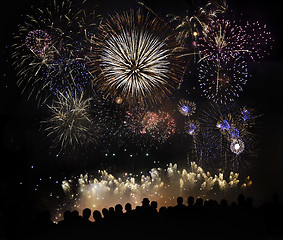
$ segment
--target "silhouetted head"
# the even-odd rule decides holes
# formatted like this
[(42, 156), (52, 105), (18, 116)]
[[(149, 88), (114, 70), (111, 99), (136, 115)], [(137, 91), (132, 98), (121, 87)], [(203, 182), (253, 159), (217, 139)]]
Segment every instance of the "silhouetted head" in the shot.
[(109, 207), (109, 214), (111, 215), (115, 214), (115, 211), (113, 207)]
[(238, 199), (238, 206), (244, 206), (245, 204), (245, 196), (243, 194), (239, 194), (237, 201)]
[(126, 203), (125, 208), (126, 211), (128, 212), (132, 210), (132, 205), (130, 203)]
[(64, 212), (64, 220), (66, 220), (67, 221), (71, 219), (71, 215), (72, 215), (71, 211), (67, 210)]
[(183, 198), (179, 196), (177, 199), (177, 203), (178, 205), (182, 205), (183, 203)]
[(72, 213), (73, 218), (74, 217), (78, 217), (79, 216), (79, 212), (77, 210), (73, 210)]
[(82, 214), (84, 219), (89, 219), (89, 218), (91, 215), (91, 210), (88, 208), (86, 208), (84, 209)]
[(167, 208), (164, 206), (162, 206), (159, 210), (159, 214), (161, 215), (165, 215), (167, 211)]
[(188, 202), (188, 206), (193, 206), (194, 204), (194, 197), (190, 196), (189, 195), (187, 202)]
[(157, 209), (158, 203), (156, 201), (152, 201), (151, 204), (150, 204), (153, 209)]
[(95, 221), (100, 221), (102, 218), (100, 211), (96, 210), (93, 212), (93, 217)]
[(149, 204), (150, 202), (148, 198), (144, 198), (142, 201), (142, 206), (149, 206)]
[(120, 204), (116, 204), (115, 207), (115, 212), (118, 213), (122, 213), (123, 209), (123, 206)]
[(197, 198), (195, 205), (195, 206), (199, 207), (203, 206), (203, 199), (201, 198)]
[(109, 210), (107, 208), (103, 208), (102, 211), (102, 213), (105, 219), (106, 218), (109, 216)]

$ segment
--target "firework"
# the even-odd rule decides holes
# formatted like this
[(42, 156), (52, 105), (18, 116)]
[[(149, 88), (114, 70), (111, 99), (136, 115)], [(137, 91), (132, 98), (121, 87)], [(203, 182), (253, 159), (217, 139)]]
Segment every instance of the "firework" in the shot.
[(175, 29), (178, 33), (177, 37), (177, 41), (183, 45), (187, 42), (191, 42), (190, 43), (194, 49), (196, 46), (196, 41), (198, 38), (207, 27), (207, 24), (211, 21), (216, 18), (218, 14), (223, 14), (227, 8), (226, 1), (222, 1), (218, 3), (216, 2), (208, 2), (204, 7), (200, 7), (196, 10), (191, 11), (187, 10), (186, 13), (187, 13), (185, 17), (171, 15), (167, 15), (173, 18), (169, 22), (177, 22)]
[(247, 133), (247, 127), (243, 123), (241, 120), (239, 115), (228, 113), (230, 114), (222, 115), (220, 116), (216, 126), (220, 131), (227, 139), (229, 141), (237, 139), (241, 136), (243, 136), (244, 137)]
[(51, 64), (46, 71), (42, 73), (42, 82), (44, 82), (44, 87), (54, 94), (58, 91), (62, 92), (69, 88), (78, 91), (83, 90), (90, 82), (92, 78), (91, 74), (89, 72), (86, 68), (84, 61), (80, 59), (59, 58)]
[(245, 144), (244, 143), (241, 139), (236, 139), (238, 140), (234, 140), (231, 142), (230, 149), (232, 152), (238, 155), (242, 153), (243, 152), (245, 148)]
[(240, 109), (239, 112), (240, 119), (243, 121), (243, 124), (247, 124), (249, 126), (253, 126), (255, 123), (256, 118), (260, 117), (258, 115), (257, 117), (256, 111), (252, 108), (248, 107), (244, 107)]
[(46, 53), (52, 44), (52, 39), (50, 35), (45, 31), (41, 30), (33, 30), (28, 33), (25, 39), (25, 43), (28, 49), (36, 55), (37, 55), (43, 59), (46, 54)]
[[(251, 157), (255, 156), (256, 151), (256, 139), (254, 135), (251, 131), (255, 124), (255, 119), (258, 117), (254, 111), (249, 107), (242, 107), (236, 103), (229, 103), (231, 104), (221, 105), (211, 104), (202, 109), (197, 118), (200, 124), (200, 131), (196, 136), (194, 146), (199, 164), (208, 166), (209, 165), (231, 170), (232, 169), (236, 169), (239, 165), (238, 161), (240, 161), (239, 157), (235, 158), (235, 152), (237, 156), (244, 151), (245, 155), (241, 154), (241, 162), (249, 163)], [(240, 144), (234, 149), (234, 148), (236, 143)]]
[(130, 111), (126, 111), (126, 117), (124, 123), (125, 128), (128, 136), (132, 136), (136, 142), (138, 138), (143, 142), (151, 142), (153, 141), (161, 143), (165, 142), (169, 137), (175, 134), (176, 130), (176, 125), (175, 121), (172, 117), (168, 112), (160, 111), (154, 112), (146, 110), (142, 108), (134, 108)]
[(193, 102), (191, 102), (187, 100), (182, 99), (179, 101), (178, 108), (179, 112), (185, 116), (190, 116), (195, 113), (196, 108), (196, 104)]
[(190, 121), (186, 121), (185, 126), (185, 133), (186, 133), (190, 135), (194, 135), (198, 134), (198, 133), (200, 129), (200, 123), (198, 121), (192, 120), (188, 120)]
[(236, 188), (239, 184), (239, 174), (231, 172), (226, 180), (221, 172), (214, 175), (205, 171), (195, 163), (191, 162), (188, 169), (178, 169), (177, 164), (169, 164), (167, 169), (155, 168), (150, 170), (148, 176), (142, 174), (139, 179), (135, 174), (125, 173), (118, 178), (104, 170), (98, 172), (99, 178), (92, 177), (88, 174), (82, 174), (69, 180), (63, 180), (62, 186), (67, 198), (71, 199), (71, 204), (66, 208), (71, 209), (76, 209), (80, 211), (87, 207), (98, 209), (107, 208), (114, 206), (118, 203), (124, 205), (129, 202), (133, 207), (139, 205), (144, 197), (148, 198), (152, 201), (157, 201), (160, 206), (171, 206), (175, 205), (176, 199), (179, 195), (185, 197), (190, 196), (206, 198), (216, 197), (216, 192), (219, 197), (223, 197), (224, 194), (233, 193), (237, 194)]
[(123, 123), (126, 130), (127, 135), (131, 136), (131, 134), (134, 138), (139, 135), (140, 135), (143, 127), (141, 121), (142, 123), (143, 118), (145, 115), (147, 111), (147, 110), (141, 107), (134, 107), (127, 111), (126, 112), (125, 119)]
[(265, 55), (269, 54), (269, 50), (273, 48), (272, 47), (273, 40), (270, 32), (266, 30), (266, 25), (261, 26), (258, 21), (254, 22), (248, 22), (242, 26), (235, 21), (231, 21), (227, 19), (219, 19), (215, 20), (212, 20), (204, 31), (198, 42), (198, 48), (202, 57), (200, 60), (221, 54), (232, 57), (238, 54), (244, 57), (248, 56), (249, 59), (256, 60), (262, 59)]
[(92, 67), (92, 72), (96, 77), (94, 81), (105, 94), (113, 99), (120, 96), (124, 102), (130, 105), (138, 103), (144, 105), (148, 103), (160, 102), (162, 98), (170, 94), (172, 89), (177, 86), (180, 79), (181, 69), (178, 51), (178, 46), (170, 34), (170, 30), (165, 23), (147, 14), (145, 16), (139, 11), (136, 12), (132, 10), (130, 12), (126, 12), (112, 16), (103, 24), (101, 25), (100, 32), (96, 40), (95, 49), (91, 56), (90, 66)]
[(163, 142), (176, 132), (176, 125), (175, 121), (168, 112), (159, 111), (158, 113), (148, 111), (143, 117), (142, 122), (141, 120), (142, 127), (141, 134), (150, 134), (153, 138), (158, 140), (159, 142)]
[(237, 25), (235, 21), (231, 22), (230, 20), (221, 19), (217, 19), (210, 22), (207, 27), (203, 33), (203, 36), (199, 39), (198, 44), (199, 51), (202, 56), (200, 60), (212, 57), (213, 56), (221, 56), (218, 54), (224, 55), (227, 57), (231, 57), (233, 58), (236, 53), (246, 52), (248, 51), (245, 47), (248, 40), (247, 35), (243, 28), (239, 25)]
[(245, 138), (248, 134), (248, 127), (249, 127), (243, 119), (242, 115), (241, 107), (237, 104), (223, 105), (225, 106), (210, 104), (207, 110), (202, 109), (202, 111), (200, 119), (202, 124), (211, 131), (215, 132), (219, 139), (222, 135), (229, 141), (230, 141), (239, 137)]
[(252, 60), (260, 60), (264, 58), (264, 56), (269, 54), (271, 49), (272, 49), (274, 40), (273, 39), (270, 31), (267, 31), (267, 26), (265, 25), (262, 26), (258, 21), (253, 21), (255, 22), (248, 22), (246, 23), (244, 28), (247, 33), (247, 38), (246, 47), (249, 51), (247, 53)]
[[(12, 57), (18, 76), (18, 85), (23, 87), (24, 91), (29, 91), (29, 96), (34, 93), (39, 102), (48, 98), (50, 91), (63, 90), (68, 83), (74, 86), (74, 72), (76, 72), (77, 79), (85, 78), (85, 66), (83, 66), (86, 54), (90, 47), (90, 43), (89, 36), (94, 29), (95, 23), (99, 23), (99, 16), (93, 11), (87, 11), (79, 9), (71, 0), (43, 2), (40, 7), (32, 6), (32, 15), (26, 15), (19, 27), (19, 31), (15, 38), (14, 50)], [(78, 76), (82, 68), (84, 68), (82, 76)], [(78, 61), (80, 66), (77, 71)], [(85, 0), (82, 5), (87, 4)], [(62, 73), (62, 77), (57, 77)]]
[(203, 60), (200, 64), (199, 71), (199, 82), (205, 96), (209, 99), (211, 99), (215, 102), (225, 103), (228, 102), (233, 101), (239, 96), (239, 92), (243, 91), (242, 85), (245, 85), (248, 77), (248, 73), (247, 64), (244, 59), (238, 56), (231, 58), (225, 55), (220, 54), (222, 55), (212, 56), (208, 59)]
[(60, 151), (67, 148), (76, 149), (78, 145), (82, 147), (95, 140), (95, 134), (97, 130), (93, 125), (89, 110), (91, 98), (85, 98), (83, 92), (80, 93), (68, 91), (63, 93), (58, 92), (57, 99), (50, 105), (47, 106), (51, 115), (50, 115), (49, 119), (43, 122), (45, 126), (45, 131), (47, 132), (47, 136), (51, 138), (54, 143), (54, 146), (60, 148)]

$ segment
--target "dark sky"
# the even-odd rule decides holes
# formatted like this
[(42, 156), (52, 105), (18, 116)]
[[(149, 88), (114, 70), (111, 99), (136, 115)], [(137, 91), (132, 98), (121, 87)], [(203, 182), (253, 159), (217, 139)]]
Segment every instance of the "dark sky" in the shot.
[[(260, 155), (256, 161), (252, 163), (253, 168), (251, 172), (254, 177), (254, 192), (257, 192), (256, 197), (261, 198), (268, 199), (272, 192), (280, 192), (283, 200), (283, 181), (281, 176), (283, 171), (283, 156), (282, 152), (283, 142), (283, 106), (281, 85), (283, 73), (282, 45), (282, 24), (281, 7), (280, 2), (276, 0), (266, 1), (233, 1), (227, 3), (238, 13), (242, 12), (242, 17), (246, 19), (255, 19), (267, 24), (274, 37), (274, 46), (270, 56), (266, 57), (261, 63), (249, 63), (249, 70), (252, 76), (245, 87), (244, 95), (254, 102), (257, 110), (263, 114), (260, 124), (261, 126), (258, 134), (260, 150)], [(14, 176), (26, 171), (29, 175), (29, 167), (37, 161), (48, 161), (42, 157), (41, 146), (35, 146), (39, 143), (31, 139), (38, 139), (38, 134), (35, 129), (38, 129), (41, 112), (32, 101), (28, 101), (25, 97), (21, 95), (20, 90), (15, 84), (16, 78), (14, 70), (10, 65), (9, 54), (9, 49), (12, 42), (12, 35), (16, 30), (17, 22), (20, 14), (26, 11), (32, 1), (18, 1), (10, 0), (1, 9), (1, 37), (1, 67), (0, 86), (1, 144), (2, 152), (11, 156), (4, 159), (2, 164), (8, 164), (6, 168), (1, 168), (1, 187), (7, 190), (10, 183), (9, 176)], [(183, 1), (179, 0), (169, 1), (148, 1), (144, 2), (155, 12), (163, 17), (168, 13), (182, 14), (184, 10), (192, 5), (190, 1)], [(131, 1), (99, 0), (94, 2), (99, 4), (101, 13), (105, 15), (118, 11), (126, 10), (130, 7), (137, 7), (136, 1)], [(52, 172), (53, 164), (45, 162), (43, 166), (47, 167), (47, 171)], [(197, 6), (204, 1), (194, 1), (193, 5)]]

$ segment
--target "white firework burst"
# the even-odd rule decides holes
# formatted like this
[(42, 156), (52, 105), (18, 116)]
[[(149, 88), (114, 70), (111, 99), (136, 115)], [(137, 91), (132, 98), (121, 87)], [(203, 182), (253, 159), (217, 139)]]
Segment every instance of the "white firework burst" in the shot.
[(238, 155), (242, 153), (244, 151), (245, 147), (245, 145), (243, 141), (239, 139), (235, 140), (234, 140), (231, 142), (230, 149), (232, 152)]
[(46, 124), (45, 131), (47, 132), (47, 136), (51, 137), (52, 141), (54, 141), (54, 145), (62, 150), (68, 147), (75, 148), (78, 146), (82, 146), (94, 140), (93, 122), (89, 113), (90, 103), (91, 98), (85, 98), (83, 92), (78, 93), (69, 91), (62, 93), (58, 92), (57, 96), (57, 100), (52, 103), (53, 104), (47, 106), (51, 114), (51, 117), (42, 123)]
[(130, 11), (110, 17), (101, 28), (101, 33), (98, 37), (96, 43), (96, 50), (92, 53), (90, 65), (93, 67), (93, 74), (97, 77), (93, 80), (106, 94), (112, 98), (122, 97), (128, 105), (139, 103), (143, 105), (155, 102), (160, 102), (162, 98), (171, 93), (171, 90), (179, 84), (181, 68), (178, 59), (178, 45), (170, 34), (169, 28), (160, 21), (147, 15), (143, 16), (140, 11)]

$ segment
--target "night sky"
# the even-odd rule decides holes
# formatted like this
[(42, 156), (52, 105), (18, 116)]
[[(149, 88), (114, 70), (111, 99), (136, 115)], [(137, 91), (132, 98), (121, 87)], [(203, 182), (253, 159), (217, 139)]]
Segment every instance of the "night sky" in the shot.
[[(1, 137), (1, 158), (2, 164), (0, 178), (1, 193), (3, 202), (0, 209), (15, 208), (13, 212), (22, 211), (27, 214), (36, 204), (41, 197), (34, 193), (35, 182), (40, 178), (47, 179), (51, 177), (55, 181), (62, 176), (69, 176), (76, 172), (84, 172), (99, 168), (110, 168), (113, 162), (119, 166), (119, 172), (124, 168), (128, 170), (151, 169), (153, 162), (164, 164), (170, 162), (179, 162), (186, 157), (186, 150), (173, 141), (171, 145), (150, 153), (149, 160), (142, 160), (141, 153), (134, 162), (115, 149), (116, 157), (105, 159), (105, 151), (99, 147), (91, 152), (85, 153), (77, 159), (56, 158), (56, 154), (50, 152), (47, 139), (43, 137), (40, 122), (44, 117), (44, 110), (37, 108), (36, 103), (32, 99), (28, 100), (26, 95), (21, 93), (21, 89), (16, 86), (16, 75), (10, 60), (11, 48), (13, 41), (13, 34), (17, 31), (20, 15), (25, 13), (33, 1), (18, 1), (10, 0), (1, 9), (1, 39), (0, 43), (1, 59), (0, 91)], [(244, 88), (244, 92), (240, 95), (240, 99), (248, 99), (262, 116), (259, 121), (257, 131), (259, 152), (257, 157), (251, 164), (247, 172), (252, 178), (254, 183), (250, 193), (255, 199), (256, 204), (270, 200), (273, 192), (280, 193), (280, 199), (283, 200), (283, 180), (281, 176), (283, 171), (283, 123), (282, 78), (283, 74), (282, 14), (280, 2), (275, 0), (265, 1), (228, 1), (228, 5), (237, 13), (242, 13), (242, 19), (258, 20), (267, 25), (274, 39), (274, 45), (270, 55), (266, 57), (259, 63), (248, 62), (249, 72), (251, 76)], [(173, 0), (175, 1), (144, 1), (150, 8), (162, 17), (169, 13), (182, 14), (183, 10), (191, 6), (191, 1)], [(138, 7), (136, 1), (128, 1), (101, 0), (93, 2), (98, 4), (100, 13), (105, 17), (109, 14)], [(193, 1), (196, 7), (203, 1)], [(50, 189), (46, 185), (46, 193)]]

